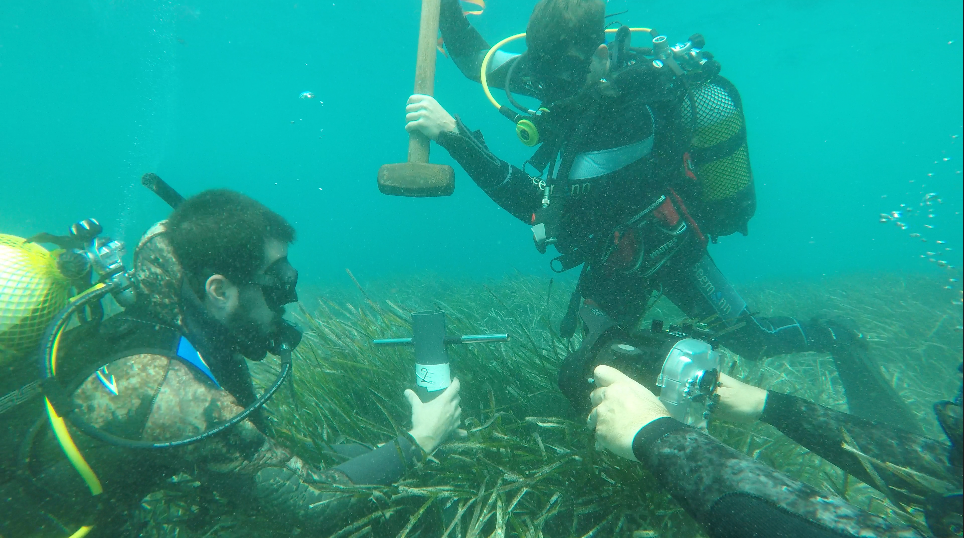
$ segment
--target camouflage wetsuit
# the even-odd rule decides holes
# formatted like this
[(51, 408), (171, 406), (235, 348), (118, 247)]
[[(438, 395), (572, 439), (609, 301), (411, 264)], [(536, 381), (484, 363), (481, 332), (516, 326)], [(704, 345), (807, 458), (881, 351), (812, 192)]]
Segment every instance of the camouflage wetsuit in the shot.
[[(118, 536), (127, 519), (124, 513), (139, 504), (146, 494), (162, 489), (171, 476), (186, 472), (227, 500), (237, 502), (246, 512), (263, 515), (280, 529), (297, 528), (317, 534), (347, 519), (359, 504), (370, 502), (332, 493), (337, 486), (352, 484), (390, 484), (424, 456), (412, 439), (404, 436), (328, 470), (315, 469), (265, 435), (262, 419), (249, 419), (220, 434), (177, 449), (133, 449), (101, 443), (70, 427), (75, 442), (103, 485), (104, 493), (94, 498), (53, 437), (39, 396), (0, 416), (0, 535), (4, 538), (38, 538), (67, 536), (83, 524), (95, 524), (94, 536)], [(58, 363), (58, 378), (73, 379), (72, 399), (83, 419), (100, 429), (123, 438), (142, 441), (171, 441), (196, 435), (238, 414), (255, 396), (244, 359), (219, 349), (209, 336), (196, 332), (197, 324), (184, 315), (180, 293), (181, 274), (165, 238), (157, 229), (145, 236), (135, 255), (138, 304), (124, 313), (105, 320), (100, 326), (67, 334)], [(211, 376), (152, 342), (164, 342), (170, 334), (188, 336), (210, 366)], [(90, 373), (108, 361), (117, 395), (111, 394), (105, 383)], [(91, 349), (110, 350), (111, 356), (85, 356)], [(5, 394), (6, 384), (0, 384), (0, 395)]]
[[(923, 535), (909, 526), (891, 523), (852, 506), (838, 496), (818, 491), (740, 453), (722, 444), (708, 435), (668, 418), (661, 418), (644, 427), (635, 437), (633, 447), (635, 456), (656, 475), (660, 483), (715, 538), (780, 537), (914, 537)], [(888, 489), (902, 501), (926, 505), (926, 498), (961, 490), (961, 460), (952, 456), (948, 445), (843, 413), (791, 396), (770, 392), (761, 418), (810, 450), (871, 485), (877, 484), (855, 454), (842, 448), (845, 444), (865, 454), (886, 486), (878, 484), (881, 489)], [(953, 450), (961, 450), (959, 438)]]

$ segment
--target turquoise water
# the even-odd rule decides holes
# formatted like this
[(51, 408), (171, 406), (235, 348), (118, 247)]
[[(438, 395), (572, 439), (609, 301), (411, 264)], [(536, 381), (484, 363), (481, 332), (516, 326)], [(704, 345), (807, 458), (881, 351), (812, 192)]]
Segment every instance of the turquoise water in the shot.
[[(21, 235), (64, 230), (72, 221), (93, 216), (105, 223), (108, 232), (131, 243), (168, 210), (138, 182), (144, 172), (155, 172), (186, 195), (216, 187), (233, 187), (263, 201), (295, 223), (301, 237), (292, 255), (305, 283), (343, 281), (346, 266), (362, 279), (427, 274), (494, 277), (509, 272), (548, 274), (547, 259), (533, 250), (528, 229), (497, 208), (459, 169), (454, 197), (428, 200), (386, 197), (376, 190), (375, 174), (380, 164), (404, 160), (403, 104), (411, 91), (419, 2), (261, 2), (125, 0), (45, 1), (3, 0), (0, 14), (0, 231)], [(826, 1), (641, 3), (622, 0), (608, 3), (621, 22), (655, 27), (677, 41), (699, 31), (744, 97), (759, 206), (748, 237), (726, 237), (711, 251), (734, 282), (869, 272), (937, 272), (936, 266), (919, 257), (942, 239), (953, 250), (937, 252), (953, 265), (961, 265), (961, 142), (962, 122), (962, 2), (834, 2)], [(446, 58), (440, 56), (436, 92), (439, 101), (473, 128), (482, 129), (495, 152), (518, 164), (527, 156), (510, 127)], [(484, 14), (472, 19), (490, 42), (523, 30), (534, 1), (491, 0)], [(878, 222), (880, 213), (915, 203), (927, 192), (938, 192), (943, 201), (933, 219), (907, 219), (908, 231)], [(434, 162), (452, 163), (445, 152), (435, 147)], [(298, 99), (304, 90), (314, 92), (314, 99)], [(924, 232), (929, 244), (908, 236)]]
[[(144, 172), (156, 173), (185, 195), (223, 186), (243, 191), (286, 216), (300, 233), (290, 257), (300, 271), (302, 298), (351, 283), (343, 270), (349, 268), (374, 298), (371, 307), (447, 304), (472, 331), (514, 332), (507, 354), (456, 355), (464, 373), (477, 379), (463, 391), (467, 402), (492, 394), (481, 389), (494, 379), (527, 396), (528, 415), (548, 415), (543, 386), (556, 371), (520, 368), (532, 376), (508, 376), (539, 346), (561, 354), (550, 327), (557, 327), (572, 287), (549, 285), (548, 257), (535, 252), (529, 230), (490, 201), (439, 147), (433, 149), (432, 162), (456, 166), (456, 192), (449, 198), (412, 199), (383, 196), (375, 185), (379, 166), (404, 160), (407, 146), (403, 107), (411, 92), (420, 2), (316, 2), (116, 0), (0, 0), (0, 233), (28, 236), (41, 232), (65, 233), (71, 223), (92, 216), (131, 248), (148, 227), (170, 210), (139, 183)], [(930, 405), (958, 390), (961, 337), (960, 282), (964, 248), (962, 178), (962, 48), (962, 1), (846, 2), (817, 0), (650, 2), (612, 0), (608, 10), (625, 24), (654, 27), (676, 42), (698, 31), (742, 94), (759, 203), (748, 237), (729, 236), (709, 248), (723, 271), (766, 314), (845, 313), (873, 332), (875, 351), (887, 375), (933, 436), (940, 437)], [(304, 357), (388, 362), (389, 352), (370, 348), (354, 326), (366, 323), (369, 310), (338, 310), (361, 296), (352, 286), (351, 295), (331, 294), (334, 312), (318, 308), (318, 322), (336, 330), (309, 333), (295, 376), (304, 401), (324, 409), (327, 371)], [(529, 156), (507, 123), (447, 58), (439, 56), (435, 97), (473, 129), (481, 129), (495, 153), (518, 165)], [(829, 358), (808, 354), (739, 366), (747, 380), (842, 408), (841, 386), (819, 372), (833, 366)], [(279, 419), (279, 438), (315, 464), (323, 461), (300, 427), (324, 425), (324, 418), (304, 418), (287, 388), (268, 407)], [(483, 15), (471, 19), (490, 43), (522, 31), (535, 0), (490, 0)], [(411, 367), (396, 360), (397, 371), (374, 368), (370, 384), (360, 377), (346, 387), (356, 411), (378, 388), (401, 417), (408, 412), (396, 389)], [(775, 465), (799, 478), (808, 466), (844, 482), (829, 465), (787, 450), (785, 439)], [(526, 499), (540, 510), (554, 503), (547, 498), (594, 468), (578, 465)], [(464, 481), (469, 492), (502, 479), (500, 472), (478, 480), (450, 462), (441, 480)], [(197, 536), (248, 536), (243, 530), (205, 520)], [(722, 432), (720, 438), (750, 453), (752, 436)], [(521, 475), (534, 469), (521, 455), (508, 463)], [(663, 300), (651, 315), (672, 321), (673, 312)], [(483, 406), (465, 404), (466, 415), (485, 422)], [(850, 499), (862, 509), (874, 506), (865, 490)], [(511, 444), (538, 453), (528, 436)], [(461, 286), (477, 278), (491, 286)], [(612, 487), (613, 498), (633, 489)], [(141, 512), (161, 514), (145, 503)], [(365, 424), (383, 421), (377, 412)]]

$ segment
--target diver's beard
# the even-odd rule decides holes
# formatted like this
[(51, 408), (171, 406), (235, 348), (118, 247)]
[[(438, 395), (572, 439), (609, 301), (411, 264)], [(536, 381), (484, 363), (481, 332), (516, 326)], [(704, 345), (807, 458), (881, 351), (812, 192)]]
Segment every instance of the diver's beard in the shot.
[[(262, 325), (249, 318), (245, 313), (237, 312), (227, 319), (224, 325), (231, 339), (235, 350), (249, 360), (262, 361), (273, 346), (272, 331), (266, 331)], [(279, 314), (272, 324), (272, 329), (278, 326), (282, 318)]]
[[(202, 345), (198, 349), (212, 357), (227, 354), (239, 353), (250, 360), (259, 361), (264, 359), (269, 351), (275, 347), (278, 334), (283, 334), (287, 324), (283, 321), (284, 309), (274, 309), (275, 317), (272, 321), (270, 329), (266, 329), (246, 315), (244, 311), (237, 311), (229, 315), (224, 322), (218, 320), (205, 309), (196, 293), (195, 293), (186, 280), (182, 285), (181, 296), (181, 306), (185, 330), (196, 339), (191, 341), (196, 345)], [(289, 335), (289, 339), (295, 339)]]

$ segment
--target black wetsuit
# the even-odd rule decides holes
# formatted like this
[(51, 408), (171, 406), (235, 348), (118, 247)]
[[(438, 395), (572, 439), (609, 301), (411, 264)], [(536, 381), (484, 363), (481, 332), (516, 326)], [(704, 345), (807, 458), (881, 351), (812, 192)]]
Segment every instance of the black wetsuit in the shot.
[[(481, 134), (470, 130), (459, 120), (457, 133), (442, 132), (437, 140), (493, 200), (521, 221), (533, 225), (539, 212), (556, 211), (558, 262), (565, 266), (584, 265), (561, 333), (574, 326), (580, 295), (627, 330), (632, 330), (642, 317), (654, 293), (662, 293), (692, 319), (713, 318), (714, 330), (727, 330), (716, 340), (747, 359), (808, 351), (833, 353), (852, 413), (914, 429), (915, 419), (866, 353), (855, 330), (834, 322), (802, 321), (789, 317), (764, 317), (752, 315), (745, 302), (717, 268), (705, 248), (706, 238), (699, 230), (700, 213), (693, 207), (687, 209), (687, 185), (681, 167), (690, 132), (681, 124), (679, 91), (657, 91), (646, 88), (647, 77), (610, 77), (609, 88), (569, 107), (578, 109), (575, 119), (556, 125), (554, 135), (561, 143), (549, 209), (543, 209), (545, 191), (537, 178), (489, 153)], [(440, 27), (448, 53), (467, 77), (479, 81), (481, 62), (490, 46), (466, 20), (456, 0), (443, 0)], [(490, 86), (503, 86), (512, 64), (510, 56), (500, 52), (493, 56), (487, 78)], [(540, 84), (523, 72), (510, 78), (512, 91), (540, 97)], [(740, 100), (731, 84), (720, 78), (720, 84), (727, 86), (735, 102)]]
[[(708, 435), (669, 418), (661, 418), (649, 424), (637, 433), (633, 445), (634, 455), (655, 474), (661, 485), (716, 538), (780, 537), (845, 537), (854, 536), (899, 537), (922, 536), (910, 526), (892, 523), (854, 507), (839, 497), (821, 492), (799, 482), (720, 443)], [(918, 500), (947, 492), (935, 492), (888, 470), (882, 464), (873, 464), (883, 485), (872, 478), (857, 456), (841, 447), (850, 444), (870, 459), (895, 465), (930, 477), (951, 491), (961, 489), (961, 467), (950, 463), (949, 445), (832, 410), (792, 396), (770, 392), (761, 420), (770, 424), (805, 447), (849, 473), (898, 497), (900, 501), (924, 505)], [(928, 511), (928, 523), (933, 519)]]

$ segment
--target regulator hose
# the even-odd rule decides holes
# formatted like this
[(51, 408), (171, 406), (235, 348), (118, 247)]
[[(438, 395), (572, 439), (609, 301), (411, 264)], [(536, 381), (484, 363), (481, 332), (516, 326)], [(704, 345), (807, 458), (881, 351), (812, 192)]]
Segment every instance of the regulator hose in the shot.
[[(66, 390), (56, 379), (57, 356), (60, 338), (72, 315), (92, 301), (98, 301), (113, 291), (117, 284), (105, 284), (101, 283), (82, 293), (70, 301), (67, 306), (56, 315), (48, 326), (42, 341), (41, 354), (41, 384), (48, 402), (48, 409), (52, 420), (64, 418), (85, 434), (106, 443), (127, 448), (148, 449), (179, 447), (201, 441), (219, 433), (241, 422), (266, 403), (283, 384), (292, 371), (292, 348), (286, 345), (282, 346), (280, 353), (282, 367), (277, 379), (258, 399), (234, 417), (206, 431), (194, 436), (174, 441), (160, 442), (138, 441), (118, 437), (100, 430), (78, 416)], [(62, 437), (59, 433), (58, 438), (65, 451), (77, 451), (68, 433), (64, 428)], [(80, 462), (75, 462), (78, 452), (71, 460), (76, 468)], [(87, 474), (86, 470), (80, 474)]]

